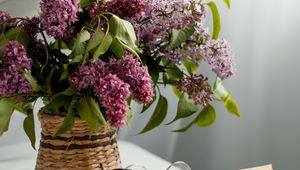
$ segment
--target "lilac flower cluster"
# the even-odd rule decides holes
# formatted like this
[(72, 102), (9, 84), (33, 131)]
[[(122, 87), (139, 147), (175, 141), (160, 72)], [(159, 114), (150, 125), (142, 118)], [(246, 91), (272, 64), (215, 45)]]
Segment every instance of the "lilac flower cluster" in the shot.
[(109, 74), (104, 77), (100, 79), (94, 85), (94, 90), (101, 103), (107, 110), (107, 112), (106, 112), (110, 126), (115, 127), (122, 127), (125, 123), (125, 118), (127, 114), (127, 98), (128, 98), (130, 94), (129, 89), (129, 85), (120, 79), (115, 75), (111, 74)]
[(11, 18), (8, 12), (6, 11), (1, 11), (0, 9), (0, 22), (2, 22), (6, 20)]
[(79, 6), (79, 2), (76, 0), (42, 0), (41, 5), (40, 3), (41, 9), (41, 23), (46, 31), (48, 35), (55, 37), (53, 38), (64, 39), (68, 39), (69, 37), (72, 33), (74, 29), (72, 25), (72, 24), (78, 20), (77, 18), (77, 14), (80, 10)]
[(72, 85), (78, 90), (81, 91), (88, 87), (93, 87), (99, 79), (105, 76), (106, 71), (106, 63), (105, 63), (101, 60), (97, 60), (94, 62), (90, 62), (86, 64), (79, 69), (70, 76), (69, 80)]
[(149, 0), (144, 10), (140, 16), (134, 17), (129, 19), (133, 25), (136, 31), (139, 41), (145, 45), (146, 49), (150, 49), (145, 52), (149, 55), (156, 55), (154, 54), (165, 55), (165, 48), (169, 42), (169, 36), (172, 29), (180, 29), (186, 27), (189, 23), (197, 27), (197, 32), (203, 34), (202, 24), (206, 15), (206, 9), (193, 1), (164, 0), (160, 1), (156, 0)]
[(178, 88), (179, 90), (188, 94), (189, 98), (195, 101), (195, 104), (199, 104), (203, 106), (206, 106), (209, 102), (213, 100), (213, 94), (211, 90), (211, 88), (208, 82), (207, 81), (208, 79), (202, 75), (196, 76), (197, 75), (192, 75), (189, 77), (183, 78), (179, 80), (178, 84)]
[(234, 67), (233, 56), (231, 48), (229, 44), (226, 40), (222, 39), (218, 39), (220, 40), (209, 40), (204, 43), (200, 48), (201, 48), (201, 52), (204, 57), (204, 61), (205, 61), (212, 66), (212, 70), (222, 79), (227, 78), (233, 75), (234, 73)]
[(46, 55), (46, 50), (45, 45), (44, 45), (42, 40), (38, 39), (34, 39), (36, 40), (33, 40), (29, 43), (27, 51), (27, 55), (32, 59), (35, 64), (35, 66), (40, 67), (46, 63), (47, 58), (45, 57)]
[(151, 102), (153, 98), (154, 94), (153, 86), (151, 76), (149, 75), (148, 68), (145, 66), (141, 67), (139, 61), (131, 55), (127, 54), (128, 55), (125, 55), (123, 60), (116, 60), (114, 59), (110, 60), (109, 65), (111, 72), (112, 72), (118, 76), (122, 80), (130, 85), (130, 90), (132, 93), (133, 98), (137, 101), (143, 104), (147, 104)]
[(31, 60), (26, 56), (26, 52), (24, 48), (19, 42), (15, 41), (10, 41), (4, 48), (3, 52), (5, 57), (4, 63), (0, 64), (0, 95), (3, 96), (7, 96), (19, 93), (29, 93), (33, 91), (30, 85), (23, 75), (19, 70), (22, 69), (27, 71), (31, 71)]
[(175, 64), (180, 64), (183, 60), (190, 61), (198, 65), (200, 64), (202, 58), (201, 53), (202, 52), (198, 45), (193, 42), (187, 42), (180, 47), (176, 48), (165, 53), (165, 56), (171, 61)]
[(114, 127), (121, 127), (124, 123), (124, 118), (126, 115), (127, 99), (131, 93), (133, 98), (139, 102), (145, 104), (147, 104), (151, 102), (154, 95), (153, 85), (152, 80), (148, 72), (147, 67), (141, 66), (138, 60), (131, 55), (127, 54), (122, 60), (118, 60), (112, 59), (107, 63), (106, 63), (99, 59), (94, 62), (88, 63), (76, 71), (70, 76), (69, 81), (76, 89), (80, 91), (85, 89), (89, 87), (92, 87), (101, 104), (107, 109), (108, 113), (107, 113), (110, 124)]
[(40, 22), (40, 18), (38, 17), (32, 17), (31, 19), (27, 20), (24, 21), (22, 25), (23, 28), (31, 38), (36, 39), (37, 33), (38, 33), (38, 29), (37, 28)]
[(124, 19), (133, 17), (139, 15), (145, 7), (147, 0), (110, 0), (105, 3), (104, 4), (96, 2), (89, 7), (89, 13), (91, 17), (97, 16), (96, 15), (100, 12), (110, 12), (117, 15), (122, 18), (124, 18)]
[(11, 20), (4, 23), (3, 22), (7, 20), (11, 19), (11, 17), (9, 13), (5, 11), (1, 11), (0, 9), (0, 25), (1, 23), (0, 28), (4, 26), (1, 25), (8, 26), (14, 26), (16, 25), (16, 21), (15, 20)]

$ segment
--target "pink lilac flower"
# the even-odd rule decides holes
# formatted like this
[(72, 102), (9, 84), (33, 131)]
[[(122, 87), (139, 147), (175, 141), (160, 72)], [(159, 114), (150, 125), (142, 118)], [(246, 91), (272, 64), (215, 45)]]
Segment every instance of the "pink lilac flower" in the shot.
[(97, 79), (99, 80), (94, 84), (94, 90), (101, 103), (107, 110), (107, 112), (106, 112), (110, 126), (113, 127), (117, 128), (122, 127), (125, 123), (125, 118), (127, 114), (127, 98), (128, 98), (130, 94), (129, 89), (129, 85), (120, 79), (115, 75), (111, 74), (107, 74), (104, 78)]
[(233, 56), (231, 48), (229, 44), (226, 40), (222, 39), (218, 39), (220, 40), (210, 40), (205, 42), (201, 47), (201, 52), (204, 57), (204, 61), (205, 61), (212, 66), (212, 70), (222, 79), (227, 78), (233, 75), (234, 73), (234, 68), (235, 66), (233, 60)]
[(70, 76), (69, 81), (76, 89), (80, 91), (88, 87), (92, 86), (96, 83), (98, 79), (103, 78), (106, 73), (106, 65), (103, 61), (99, 59), (94, 62), (90, 62), (85, 65), (76, 71)]
[(78, 20), (77, 15), (77, 11), (78, 13), (81, 9), (79, 7), (79, 2), (76, 0), (42, 0), (41, 5), (40, 3), (41, 9), (41, 23), (46, 31), (48, 35), (52, 36), (55, 38), (64, 39), (68, 39), (69, 37), (72, 33), (74, 29), (72, 25), (72, 24)]
[(153, 84), (150, 74), (149, 76), (148, 68), (145, 66), (141, 66), (140, 62), (131, 54), (126, 54), (122, 60), (119, 60), (111, 59), (109, 63), (109, 66), (112, 73), (117, 75), (122, 80), (130, 85), (130, 90), (134, 99), (139, 102), (143, 104), (147, 104), (151, 102), (153, 100), (154, 92)]
[(7, 26), (14, 26), (16, 25), (16, 21), (15, 20), (11, 20), (7, 22), (3, 23), (5, 21), (9, 19), (11, 19), (11, 17), (7, 11), (1, 11), (0, 9), (0, 23), (1, 23), (0, 27), (1, 29), (2, 25)]
[(22, 69), (26, 70), (30, 72), (31, 70), (31, 61), (26, 55), (26, 53), (24, 48), (21, 44), (16, 41), (10, 41), (4, 48), (3, 52), (5, 57), (5, 58), (4, 62), (0, 65), (0, 96), (8, 96), (13, 94), (22, 93), (29, 93), (33, 91), (30, 85), (23, 75), (19, 70)]
[(212, 94), (211, 88), (208, 82), (207, 81), (208, 79), (202, 75), (196, 76), (197, 75), (192, 75), (189, 77), (183, 78), (179, 80), (178, 85), (178, 89), (183, 92), (187, 93), (190, 99), (194, 100), (195, 104), (199, 104), (203, 106), (205, 106), (211, 101), (215, 98), (213, 98), (213, 92)]

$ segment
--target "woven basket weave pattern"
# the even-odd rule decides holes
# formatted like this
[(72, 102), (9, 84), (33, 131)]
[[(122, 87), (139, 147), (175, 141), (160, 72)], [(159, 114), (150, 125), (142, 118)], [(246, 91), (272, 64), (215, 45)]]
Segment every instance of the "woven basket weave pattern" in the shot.
[(40, 111), (39, 116), (42, 128), (42, 138), (40, 142), (40, 146), (36, 166), (36, 170), (106, 170), (110, 170), (121, 167), (120, 158), (116, 141), (116, 132), (107, 126), (100, 127), (95, 133), (91, 134), (88, 126), (81, 118), (75, 118), (75, 123), (72, 129), (58, 136), (53, 137), (57, 130), (63, 124), (64, 117), (45, 114)]

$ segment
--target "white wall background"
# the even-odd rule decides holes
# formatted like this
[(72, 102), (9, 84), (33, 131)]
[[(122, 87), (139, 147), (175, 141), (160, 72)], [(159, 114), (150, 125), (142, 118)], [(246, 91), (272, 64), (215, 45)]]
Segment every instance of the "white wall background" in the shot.
[(223, 28), (222, 33), (232, 44), (236, 55), (237, 73), (235, 77), (227, 82), (227, 87), (233, 91), (234, 96), (238, 101), (243, 116), (239, 119), (227, 115), (222, 106), (218, 108), (219, 114), (218, 121), (211, 128), (205, 129), (194, 128), (187, 133), (179, 136), (175, 148), (174, 160), (187, 160), (196, 170), (230, 170), (262, 164), (273, 163), (276, 170), (299, 170), (300, 152), (300, 125), (299, 94), (300, 72), (299, 68), (300, 58), (300, 1), (294, 0), (277, 1), (271, 0), (233, 0), (232, 5), (232, 9), (229, 11), (222, 7)]
[[(224, 84), (233, 92), (233, 96), (238, 102), (243, 116), (239, 119), (228, 114), (220, 104), (216, 104), (218, 112), (217, 122), (211, 128), (201, 129), (195, 127), (186, 133), (178, 135), (168, 132), (178, 126), (168, 127), (161, 127), (145, 135), (133, 136), (143, 128), (150, 115), (137, 115), (133, 120), (133, 130), (121, 130), (120, 138), (132, 141), (158, 155), (172, 161), (183, 160), (187, 162), (196, 170), (231, 170), (269, 163), (274, 163), (274, 169), (283, 170), (299, 170), (300, 154), (300, 113), (299, 109), (300, 99), (299, 85), (300, 81), (299, 73), (300, 51), (300, 1), (294, 0), (277, 1), (271, 0), (232, 0), (232, 9), (229, 11), (220, 3), (223, 25), (222, 36), (231, 42), (236, 55), (237, 75)], [(38, 10), (38, 0), (10, 0), (0, 5), (0, 10), (8, 10), (13, 15), (31, 15)], [(27, 140), (22, 130), (21, 124), (23, 117), (15, 113), (9, 132), (0, 138), (0, 146)], [(169, 111), (168, 121), (172, 118), (175, 111), (176, 98), (170, 102), (171, 107)], [(169, 89), (165, 91), (169, 95)]]

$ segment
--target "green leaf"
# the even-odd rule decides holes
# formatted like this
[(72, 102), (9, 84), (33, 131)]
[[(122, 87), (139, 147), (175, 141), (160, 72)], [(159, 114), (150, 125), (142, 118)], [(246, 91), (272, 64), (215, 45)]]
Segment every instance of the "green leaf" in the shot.
[(14, 110), (20, 111), (18, 112), (25, 114), (26, 115), (30, 114), (28, 113), (31, 109), (32, 111), (32, 103), (27, 103), (19, 102), (17, 103), (16, 103), (14, 107), (16, 109)]
[(40, 91), (41, 89), (41, 88), (38, 84), (35, 78), (28, 72), (24, 72), (24, 75), (26, 79), (29, 83), (34, 91)]
[(47, 108), (54, 109), (61, 107), (68, 109), (69, 106), (71, 101), (72, 101), (73, 96), (76, 92), (75, 88), (72, 86), (69, 87), (63, 91), (52, 96), (51, 100), (50, 101), (46, 106)]
[(130, 129), (131, 127), (131, 122), (133, 115), (132, 116), (132, 111), (129, 107), (127, 110), (127, 114), (125, 119), (126, 123), (126, 124)]
[(33, 111), (31, 108), (29, 111), (28, 109), (28, 114), (26, 118), (24, 119), (23, 123), (23, 127), (25, 132), (27, 136), (31, 142), (32, 147), (35, 149), (35, 142), (36, 140), (35, 133), (34, 116)]
[[(97, 1), (99, 0), (80, 0), (80, 6), (82, 9)], [(101, 1), (102, 0), (100, 0), (100, 1)]]
[(75, 114), (72, 108), (72, 107), (71, 105), (69, 110), (68, 108), (68, 112), (65, 118), (64, 119), (63, 123), (59, 128), (55, 134), (55, 136), (56, 136), (71, 129), (74, 125), (75, 119)]
[(213, 106), (212, 106), (208, 104), (200, 113), (197, 117), (195, 121), (196, 124), (200, 127), (207, 127), (213, 124), (216, 118), (216, 112)]
[(139, 134), (141, 134), (149, 131), (160, 125), (162, 123), (166, 116), (168, 108), (168, 102), (166, 98), (164, 96), (160, 95), (158, 102), (153, 114), (152, 115), (149, 121), (145, 127)]
[(178, 80), (183, 77), (184, 74), (183, 73), (179, 68), (179, 67), (173, 64), (171, 64), (167, 67), (169, 68), (166, 68), (166, 71), (169, 79), (174, 80)]
[(131, 23), (127, 21), (122, 19), (115, 15), (112, 15), (112, 16), (109, 21), (110, 29), (112, 36), (116, 38), (129, 47), (133, 50), (137, 52), (141, 52), (140, 50), (135, 43), (136, 43), (137, 38), (135, 33), (134, 28)]
[(121, 41), (122, 40), (117, 39), (115, 40), (119, 40), (118, 41), (123, 47), (124, 48), (127, 50), (139, 59), (142, 64), (142, 61), (140, 57), (136, 51), (132, 48), (126, 44)]
[(8, 130), (10, 119), (14, 110), (15, 101), (9, 98), (3, 98), (1, 99), (0, 100), (0, 135), (1, 135)]
[(109, 48), (112, 42), (113, 42), (113, 38), (109, 32), (107, 32), (104, 37), (102, 41), (95, 52), (93, 56), (94, 61), (95, 60), (102, 55), (105, 54), (105, 53)]
[(105, 125), (106, 123), (106, 121), (100, 109), (99, 104), (95, 99), (91, 97), (87, 97), (88, 102), (89, 106), (92, 111), (93, 115), (94, 113), (98, 118), (100, 125), (101, 127), (101, 125)]
[(230, 10), (231, 3), (230, 2), (230, 1), (231, 0), (223, 0), (223, 1)]
[(90, 34), (89, 32), (85, 30), (81, 30), (80, 33), (78, 33), (73, 45), (72, 51), (75, 56), (81, 54), (85, 52), (86, 46), (86, 40), (87, 42), (90, 38)]
[(230, 114), (233, 114), (239, 117), (240, 117), (240, 113), (236, 102), (235, 100), (231, 100), (230, 98), (230, 94), (227, 100), (225, 100), (224, 104), (227, 110)]
[(183, 64), (189, 73), (191, 75), (197, 71), (199, 66), (193, 62), (190, 62), (186, 60), (185, 61), (184, 59)]
[(172, 88), (175, 95), (179, 98), (180, 98), (183, 93), (178, 89), (176, 85), (172, 85)]
[(70, 75), (69, 71), (67, 70), (69, 69), (64, 69), (64, 70), (61, 75), (59, 81), (60, 82), (63, 80), (67, 79)]
[(124, 53), (123, 45), (115, 38), (114, 39), (111, 44), (110, 49), (115, 55), (116, 57), (121, 58), (123, 57)]
[(174, 132), (178, 132), (182, 133), (185, 132), (195, 124), (199, 126), (200, 127), (207, 127), (214, 123), (214, 122), (216, 118), (216, 114), (215, 110), (211, 105), (207, 105), (200, 113), (195, 119), (186, 126), (180, 129), (172, 131)]
[(213, 90), (214, 95), (216, 99), (217, 100), (224, 103), (224, 105), (229, 113), (233, 114), (239, 117), (240, 117), (240, 114), (236, 101), (230, 99), (231, 97), (230, 91), (229, 93), (222, 84), (222, 80), (218, 77), (217, 78), (214, 85)]
[(152, 78), (152, 80), (155, 87), (157, 83), (159, 78), (159, 70), (160, 72), (159, 67), (160, 60), (159, 58), (155, 59), (152, 57), (148, 57), (145, 59), (147, 59), (146, 63), (147, 63), (149, 73)]
[(72, 51), (73, 55), (77, 56), (84, 53), (86, 48), (86, 43), (78, 43), (78, 45), (77, 43), (75, 47), (74, 45)]
[(105, 38), (105, 33), (101, 30), (99, 29), (101, 28), (97, 28), (94, 33), (90, 40), (89, 41), (87, 47), (87, 51), (89, 51), (93, 49), (99, 45), (103, 40), (104, 36)]
[(91, 37), (90, 33), (86, 30), (81, 30), (81, 33), (80, 31), (78, 39), (79, 43), (81, 43), (87, 41), (91, 38)]
[(227, 97), (229, 94), (229, 93), (222, 84), (222, 80), (218, 77), (217, 76), (215, 83), (214, 82), (213, 92), (216, 99), (216, 100), (224, 102)]
[(216, 4), (212, 1), (207, 4), (210, 8), (212, 12), (213, 20), (213, 33), (212, 38), (214, 39), (218, 39), (221, 28), (221, 24), (220, 15)]
[(193, 25), (189, 24), (189, 25), (179, 30), (175, 29), (172, 29), (170, 44), (168, 45), (166, 49), (169, 50), (170, 50), (177, 47), (188, 40), (193, 34), (196, 31)]
[(72, 101), (72, 96), (69, 96), (61, 94), (57, 94), (55, 95), (54, 95), (50, 101), (46, 106), (47, 108), (52, 109), (56, 109), (60, 107), (65, 107), (65, 108), (69, 106), (70, 104), (71, 99)]
[(61, 94), (65, 95), (70, 96), (74, 95), (76, 93), (76, 89), (72, 86), (69, 87), (60, 93)]
[(100, 108), (99, 111), (95, 104), (91, 103), (91, 102), (95, 101), (90, 97), (82, 97), (79, 101), (78, 112), (80, 117), (85, 120), (91, 129), (92, 133), (93, 132), (104, 122), (104, 119), (101, 112), (100, 113)]
[[(9, 41), (10, 40), (6, 38), (4, 34), (0, 34), (0, 49), (3, 48), (2, 46), (6, 45)], [(3, 51), (4, 50), (0, 50), (0, 60), (3, 59), (4, 54)]]
[[(7, 44), (10, 40), (4, 36), (6, 35), (4, 34), (0, 34), (0, 47)], [(2, 54), (2, 50), (0, 50), (0, 54)]]
[(83, 56), (84, 55), (80, 54), (76, 56), (75, 56), (71, 62), (72, 63), (80, 63), (82, 61), (83, 57)]
[(45, 87), (47, 88), (47, 92), (51, 94), (52, 92), (52, 82), (51, 84), (54, 72), (57, 70), (57, 67), (53, 67), (50, 72), (50, 74), (49, 72), (46, 78), (46, 83)]
[(22, 44), (26, 49), (30, 41), (30, 38), (24, 29), (20, 28), (12, 28), (8, 30), (5, 34), (6, 39), (11, 40), (16, 40)]
[(168, 125), (178, 120), (179, 119), (185, 118), (190, 116), (197, 112), (199, 110), (198, 106), (193, 103), (195, 102), (189, 99), (188, 98), (187, 94), (183, 93), (180, 97), (179, 101), (178, 101), (176, 117), (169, 123), (166, 125)]

